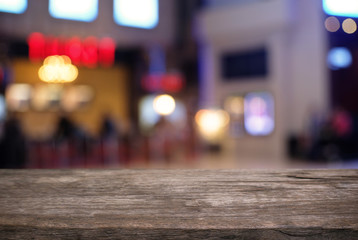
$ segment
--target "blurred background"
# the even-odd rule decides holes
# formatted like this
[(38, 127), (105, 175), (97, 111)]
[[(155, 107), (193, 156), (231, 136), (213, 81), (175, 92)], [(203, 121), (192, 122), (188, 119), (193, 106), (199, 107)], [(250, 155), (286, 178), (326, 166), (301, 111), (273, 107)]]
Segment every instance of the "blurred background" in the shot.
[(292, 168), (358, 168), (358, 0), (97, 0), (0, 0), (0, 168)]

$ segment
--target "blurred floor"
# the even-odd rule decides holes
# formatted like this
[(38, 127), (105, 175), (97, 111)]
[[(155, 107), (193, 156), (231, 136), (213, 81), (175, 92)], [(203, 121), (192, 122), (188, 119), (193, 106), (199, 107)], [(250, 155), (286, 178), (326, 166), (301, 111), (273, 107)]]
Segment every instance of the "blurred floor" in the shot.
[(122, 165), (114, 165), (110, 167), (113, 168), (145, 169), (282, 169), (286, 168), (295, 169), (358, 169), (358, 159), (329, 162), (316, 162), (300, 159), (290, 160), (286, 159), (284, 163), (279, 164), (279, 163), (272, 164), (264, 160), (239, 158), (241, 159), (236, 159), (206, 155), (199, 157), (196, 159), (188, 160), (178, 159), (169, 163), (159, 160), (153, 160), (149, 162), (144, 160), (138, 159), (132, 161), (128, 164), (124, 166)]

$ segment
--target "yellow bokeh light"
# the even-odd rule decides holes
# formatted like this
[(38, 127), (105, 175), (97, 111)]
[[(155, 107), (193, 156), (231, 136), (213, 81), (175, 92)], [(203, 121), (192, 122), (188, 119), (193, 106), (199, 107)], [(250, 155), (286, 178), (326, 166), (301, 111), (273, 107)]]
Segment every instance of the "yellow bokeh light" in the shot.
[(169, 95), (165, 94), (164, 94), (156, 97), (153, 102), (153, 107), (156, 112), (161, 115), (170, 115), (175, 109), (175, 102), (174, 98)]
[(325, 21), (325, 26), (326, 30), (330, 32), (334, 32), (338, 31), (340, 27), (340, 23), (338, 19), (336, 17), (332, 16), (328, 17)]
[(78, 71), (77, 67), (71, 64), (71, 59), (67, 56), (63, 56), (53, 55), (55, 56), (50, 56), (45, 59), (44, 62), (43, 66), (41, 66), (38, 73), (39, 77), (42, 81), (54, 83), (63, 83), (70, 82), (74, 81), (77, 77), (78, 75)]
[(244, 113), (244, 101), (243, 97), (237, 96), (231, 96), (226, 99), (224, 104), (225, 108), (225, 110), (229, 112), (230, 114), (239, 115)]
[(47, 88), (46, 86), (48, 85), (43, 85), (41, 86), (36, 86), (32, 95), (32, 97), (31, 102), (33, 107), (37, 110), (45, 110), (49, 105), (49, 93)]
[(196, 115), (195, 116), (195, 120), (199, 128), (199, 131), (202, 136), (207, 140), (212, 141), (217, 139), (223, 132), (225, 128), (229, 122), (229, 116), (227, 112), (223, 110), (217, 110), (201, 109), (203, 110), (198, 111)]
[(12, 84), (7, 87), (6, 92), (5, 94), (7, 107), (11, 110), (20, 111), (24, 111), (28, 109), (32, 91), (32, 87), (30, 85), (26, 84)]
[(61, 101), (61, 105), (65, 111), (73, 111), (82, 106), (80, 105), (87, 104), (93, 97), (93, 93), (92, 89), (88, 86), (82, 85), (78, 86), (77, 84), (77, 86), (73, 86), (66, 88), (63, 92)]
[(64, 55), (61, 56), (64, 63), (65, 64), (71, 64), (71, 60), (68, 56)]
[(345, 19), (342, 24), (342, 27), (345, 33), (346, 32), (347, 34), (351, 34), (355, 32), (356, 32), (357, 28), (357, 24), (356, 23), (353, 19), (349, 18), (347, 19)]

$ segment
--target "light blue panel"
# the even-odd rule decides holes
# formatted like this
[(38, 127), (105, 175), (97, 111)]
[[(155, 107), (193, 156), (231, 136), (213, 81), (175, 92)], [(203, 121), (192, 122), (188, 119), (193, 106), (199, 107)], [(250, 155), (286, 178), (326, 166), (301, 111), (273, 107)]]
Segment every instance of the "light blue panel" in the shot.
[(114, 8), (113, 6), (114, 11), (113, 13), (115, 22), (120, 25), (131, 27), (142, 28), (147, 29), (151, 29), (157, 26), (159, 19), (159, 5), (158, 0), (114, 0)]
[(98, 14), (98, 0), (49, 0), (49, 12), (52, 17), (56, 18), (80, 21), (90, 22), (96, 19)]
[(0, 0), (0, 11), (2, 12), (6, 12), (10, 13), (19, 14), (23, 13), (27, 8), (27, 0)]
[(330, 15), (340, 16), (345, 17), (349, 17), (358, 18), (358, 0), (323, 0), (322, 5), (323, 3), (323, 8), (326, 13)]

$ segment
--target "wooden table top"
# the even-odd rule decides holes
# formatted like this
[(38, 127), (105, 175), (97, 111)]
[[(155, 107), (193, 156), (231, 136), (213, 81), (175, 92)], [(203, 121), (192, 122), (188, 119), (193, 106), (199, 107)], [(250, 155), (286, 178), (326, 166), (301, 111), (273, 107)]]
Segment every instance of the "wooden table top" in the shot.
[(348, 170), (343, 170), (0, 170), (0, 239), (346, 239), (358, 239), (358, 170)]

